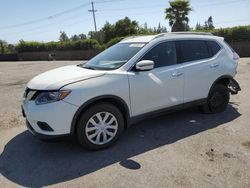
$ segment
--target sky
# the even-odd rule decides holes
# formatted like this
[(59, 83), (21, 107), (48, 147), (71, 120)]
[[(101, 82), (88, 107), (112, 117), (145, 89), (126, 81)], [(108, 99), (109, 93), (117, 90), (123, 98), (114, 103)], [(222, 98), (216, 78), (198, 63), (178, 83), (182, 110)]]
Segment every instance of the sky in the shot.
[[(81, 33), (88, 34), (88, 32), (94, 30), (93, 14), (87, 11), (91, 8), (91, 0), (6, 0), (0, 0), (0, 40), (4, 40), (10, 43), (16, 44), (19, 40), (48, 42), (49, 41), (57, 41), (61, 31), (65, 31), (68, 36)], [(171, 29), (165, 17), (164, 11), (169, 5), (168, 0), (93, 0), (96, 11), (97, 29), (101, 29), (105, 22), (114, 23), (118, 20), (128, 16), (130, 19), (138, 21), (141, 26), (146, 22), (149, 27), (157, 27), (159, 23), (164, 26), (170, 31)], [(190, 20), (189, 25), (194, 28), (197, 22), (203, 24), (206, 19), (207, 20), (209, 16), (213, 17), (214, 24), (216, 28), (236, 26), (239, 25), (250, 25), (250, 0), (190, 0), (190, 3), (193, 10), (189, 15)]]

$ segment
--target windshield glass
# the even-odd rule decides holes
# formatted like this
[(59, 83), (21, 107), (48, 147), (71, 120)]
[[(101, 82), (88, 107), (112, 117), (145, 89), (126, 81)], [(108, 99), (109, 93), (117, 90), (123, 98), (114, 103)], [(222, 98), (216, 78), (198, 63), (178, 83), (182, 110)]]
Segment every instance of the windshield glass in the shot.
[(146, 43), (119, 43), (109, 48), (90, 60), (85, 64), (80, 66), (83, 66), (81, 67), (91, 69), (98, 70), (112, 70), (116, 69), (120, 67), (133, 57), (140, 49), (142, 49), (145, 44)]

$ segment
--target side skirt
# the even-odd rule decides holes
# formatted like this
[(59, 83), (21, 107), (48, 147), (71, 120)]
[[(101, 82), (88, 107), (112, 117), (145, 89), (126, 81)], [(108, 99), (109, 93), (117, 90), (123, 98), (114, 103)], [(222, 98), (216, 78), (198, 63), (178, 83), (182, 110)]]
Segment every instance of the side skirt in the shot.
[(158, 116), (175, 112), (179, 110), (181, 110), (192, 107), (197, 106), (203, 105), (206, 104), (207, 100), (206, 98), (204, 99), (202, 99), (190, 102), (183, 104), (178, 105), (166, 108), (154, 111), (155, 112), (150, 112), (140, 115), (133, 117), (130, 118), (128, 122), (129, 127), (130, 126), (141, 121), (146, 119), (150, 119)]

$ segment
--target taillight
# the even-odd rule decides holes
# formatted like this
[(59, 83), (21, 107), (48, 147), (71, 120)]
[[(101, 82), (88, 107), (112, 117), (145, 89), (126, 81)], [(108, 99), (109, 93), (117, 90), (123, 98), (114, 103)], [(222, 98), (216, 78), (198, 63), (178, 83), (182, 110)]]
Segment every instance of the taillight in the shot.
[(233, 59), (234, 61), (238, 61), (240, 59), (239, 55), (235, 52), (233, 52)]

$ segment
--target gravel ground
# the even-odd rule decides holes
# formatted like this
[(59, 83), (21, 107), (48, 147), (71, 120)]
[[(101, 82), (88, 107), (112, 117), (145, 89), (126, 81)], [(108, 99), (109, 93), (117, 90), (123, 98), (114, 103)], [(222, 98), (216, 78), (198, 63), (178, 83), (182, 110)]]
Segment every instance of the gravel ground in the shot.
[(200, 114), (195, 108), (182, 111), (141, 122), (127, 130), (115, 146), (102, 151), (92, 152), (84, 150), (75, 144), (68, 142), (44, 143), (37, 140), (26, 131), (20, 111), (21, 98), (26, 82), (39, 73), (57, 67), (70, 64), (78, 64), (78, 62), (0, 62), (0, 142), (0, 187), (14, 187), (18, 186), (31, 187), (41, 187), (45, 186), (60, 187), (200, 187), (229, 187), (250, 188), (250, 182), (250, 106), (249, 102), (250, 90), (250, 58), (241, 58), (237, 78), (243, 90), (236, 96), (232, 96), (230, 104), (224, 113), (213, 115)]

